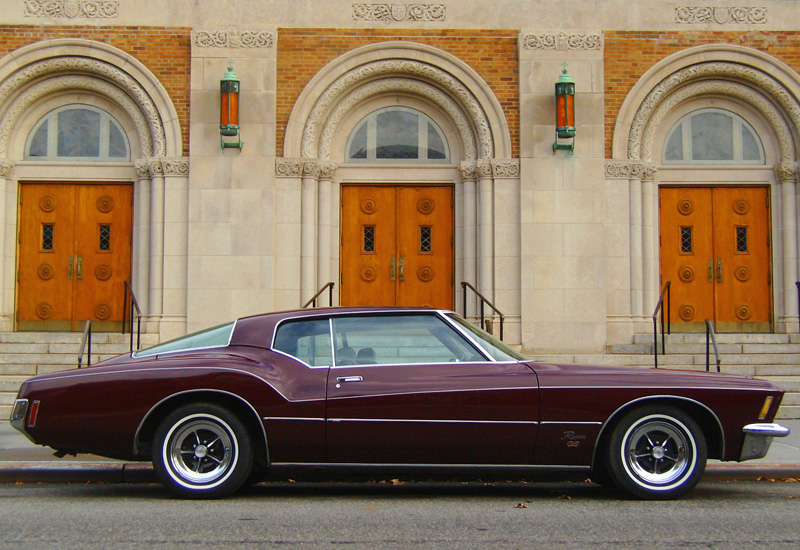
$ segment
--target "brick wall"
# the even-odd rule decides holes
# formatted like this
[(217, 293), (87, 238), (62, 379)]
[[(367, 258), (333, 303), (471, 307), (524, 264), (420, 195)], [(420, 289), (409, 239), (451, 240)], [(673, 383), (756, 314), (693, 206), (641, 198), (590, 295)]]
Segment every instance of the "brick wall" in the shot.
[(466, 63), (488, 83), (502, 106), (510, 129), (513, 157), (519, 157), (519, 98), (517, 32), (505, 30), (415, 30), (361, 29), (279, 29), (277, 45), (277, 107), (276, 154), (282, 157), (286, 126), (292, 109), (300, 94), (309, 81), (320, 69), (340, 55), (359, 47), (379, 42), (399, 40), (412, 41), (441, 49), (457, 57)]
[(189, 154), (190, 60), (191, 55), (190, 28), (149, 27), (104, 27), (100, 28), (75, 26), (0, 26), (0, 57), (21, 47), (45, 40), (64, 38), (80, 38), (102, 42), (118, 48), (134, 57), (148, 68), (166, 89), (177, 112), (182, 132), (182, 145), (183, 155)]
[(611, 158), (613, 133), (615, 124), (621, 105), (633, 86), (645, 72), (655, 64), (671, 54), (699, 45), (730, 43), (752, 48), (769, 54), (785, 62), (796, 70), (800, 72), (800, 32), (701, 32), (673, 31), (667, 32), (605, 31), (605, 61), (604, 59), (605, 81), (605, 149), (607, 158)]

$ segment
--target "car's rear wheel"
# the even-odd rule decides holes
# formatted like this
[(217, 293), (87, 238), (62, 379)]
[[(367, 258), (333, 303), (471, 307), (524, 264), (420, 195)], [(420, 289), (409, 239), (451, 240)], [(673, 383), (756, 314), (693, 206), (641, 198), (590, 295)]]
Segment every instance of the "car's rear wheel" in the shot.
[(699, 425), (687, 414), (677, 408), (664, 406), (649, 406), (636, 409), (625, 415), (616, 426), (607, 449), (608, 472), (615, 485), (632, 496), (645, 499), (670, 499), (680, 497), (695, 486), (704, 472), (707, 456), (707, 448), (705, 438)]
[(193, 498), (220, 498), (231, 494), (241, 487), (251, 472), (253, 461), (250, 437), (244, 424), (232, 413), (226, 409), (212, 404), (196, 404), (179, 408), (167, 416), (158, 427), (154, 439), (152, 457), (155, 471), (164, 485), (171, 491), (179, 496)]

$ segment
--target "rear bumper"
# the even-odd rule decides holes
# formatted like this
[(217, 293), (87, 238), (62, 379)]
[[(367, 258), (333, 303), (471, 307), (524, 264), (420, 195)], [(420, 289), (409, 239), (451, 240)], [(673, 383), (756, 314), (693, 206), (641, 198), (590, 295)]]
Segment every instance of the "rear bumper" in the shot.
[(766, 456), (774, 437), (787, 437), (791, 431), (787, 428), (775, 423), (748, 424), (743, 428), (744, 440), (742, 449), (739, 461), (743, 461), (762, 458)]

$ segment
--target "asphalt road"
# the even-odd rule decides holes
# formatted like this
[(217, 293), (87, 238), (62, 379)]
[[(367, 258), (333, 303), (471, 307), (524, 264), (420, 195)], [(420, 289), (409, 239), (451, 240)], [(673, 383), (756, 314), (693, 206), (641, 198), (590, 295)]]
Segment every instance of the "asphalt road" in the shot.
[(147, 547), (162, 548), (407, 548), (514, 548), (648, 550), (684, 548), (740, 549), (750, 547), (797, 550), (800, 546), (800, 482), (703, 482), (682, 501), (644, 502), (621, 499), (589, 483), (461, 483), (455, 482), (391, 484), (387, 483), (271, 483), (258, 485), (229, 499), (218, 501), (184, 501), (170, 498), (160, 486), (152, 484), (0, 484), (0, 548), (47, 548), (118, 549)]

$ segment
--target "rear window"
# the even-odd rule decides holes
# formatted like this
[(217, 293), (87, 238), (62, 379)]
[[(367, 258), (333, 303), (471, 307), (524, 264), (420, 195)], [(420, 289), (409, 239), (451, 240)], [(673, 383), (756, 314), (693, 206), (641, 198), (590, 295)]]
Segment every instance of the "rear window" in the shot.
[(174, 352), (184, 351), (227, 346), (230, 341), (235, 322), (231, 322), (180, 337), (144, 350), (135, 351), (132, 355), (134, 357), (144, 357)]

